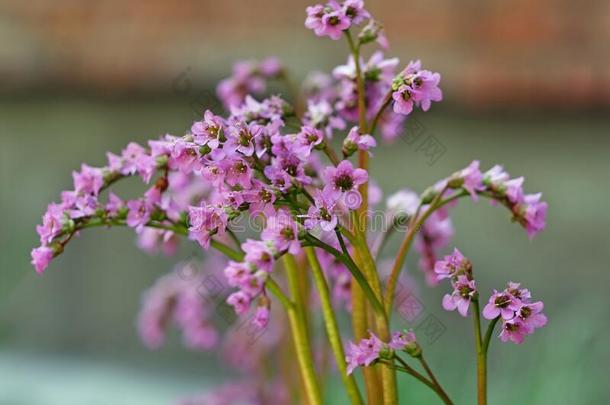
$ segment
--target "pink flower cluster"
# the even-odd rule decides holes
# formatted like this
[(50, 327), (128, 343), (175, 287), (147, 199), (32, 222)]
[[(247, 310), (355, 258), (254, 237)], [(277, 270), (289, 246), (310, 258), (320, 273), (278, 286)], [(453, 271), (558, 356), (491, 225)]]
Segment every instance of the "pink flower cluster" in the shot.
[[(512, 179), (501, 167), (496, 165), (484, 173), (479, 170), (479, 161), (475, 160), (465, 168), (455, 173), (450, 177), (439, 182), (433, 187), (433, 194), (438, 194), (442, 192), (442, 196), (453, 198), (458, 190), (469, 194), (474, 202), (481, 196), (488, 198), (495, 204), (500, 203), (510, 210), (514, 220), (524, 227), (529, 237), (532, 238), (545, 228), (546, 221), (547, 203), (541, 200), (541, 193), (525, 194), (523, 187), (524, 177)], [(425, 273), (428, 284), (435, 285), (439, 282), (434, 270), (438, 251), (448, 246), (454, 233), (454, 229), (447, 208), (450, 204), (433, 212), (423, 224), (416, 240), (416, 248), (420, 254), (419, 266)], [(422, 204), (422, 213), (428, 208), (428, 204)]]
[(419, 60), (410, 62), (408, 66), (395, 78), (392, 84), (392, 98), (394, 101), (393, 108), (395, 112), (399, 114), (408, 115), (412, 113), (414, 106), (418, 106), (424, 111), (428, 111), (432, 101), (437, 102), (442, 101), (442, 91), (438, 86), (440, 82), (440, 74), (421, 69), (421, 62)]
[(531, 294), (529, 290), (521, 288), (519, 283), (509, 282), (507, 288), (500, 292), (494, 289), (494, 294), (490, 297), (489, 301), (482, 311), (484, 317), (491, 320), (498, 317), (502, 322), (502, 329), (499, 337), (503, 342), (510, 341), (519, 344), (523, 342), (525, 335), (531, 334), (538, 328), (545, 326), (547, 322), (547, 318), (542, 312), (544, 305), (542, 301), (531, 302)]
[(202, 265), (207, 269), (203, 272), (192, 262), (180, 265), (171, 272), (158, 279), (153, 286), (144, 293), (142, 300), (142, 304), (138, 318), (138, 328), (140, 336), (145, 345), (151, 349), (159, 349), (164, 342), (167, 329), (174, 323), (182, 332), (185, 346), (192, 349), (203, 350), (209, 350), (217, 346), (219, 342), (220, 332), (218, 327), (214, 324), (213, 319), (215, 308), (210, 300), (201, 294), (199, 288), (206, 277), (213, 273), (218, 266), (222, 266), (222, 259), (215, 257)]
[(452, 294), (446, 294), (443, 298), (442, 304), (444, 309), (450, 311), (457, 309), (461, 316), (466, 317), (468, 312), (469, 306), (473, 298), (475, 298), (477, 293), (476, 285), (472, 275), (472, 265), (470, 261), (462, 255), (458, 249), (454, 249), (453, 253), (435, 264), (434, 270), (436, 274), (437, 280), (449, 279), (453, 288)]
[(341, 3), (335, 0), (331, 0), (325, 5), (320, 4), (308, 7), (306, 8), (307, 16), (305, 23), (306, 27), (313, 30), (317, 36), (327, 36), (334, 40), (340, 39), (344, 32), (354, 25), (357, 25), (371, 18), (370, 13), (364, 9), (364, 0), (346, 0)]
[(347, 346), (346, 352), (347, 372), (348, 375), (352, 374), (355, 368), (370, 366), (380, 359), (384, 359), (388, 360), (394, 357), (393, 351), (406, 351), (413, 354), (418, 348), (414, 332), (406, 332), (396, 331), (391, 334), (391, 339), (387, 344), (380, 340), (376, 335), (371, 332), (369, 338), (362, 339), (357, 345), (350, 341)]
[[(546, 324), (547, 318), (542, 312), (544, 306), (542, 301), (532, 302), (529, 290), (520, 288), (520, 283), (509, 282), (507, 288), (499, 293), (496, 289), (481, 313), (488, 320), (500, 319), (502, 323), (502, 330), (499, 338), (504, 342), (509, 340), (515, 343), (522, 343), (525, 335), (533, 333), (535, 329), (542, 327)], [(453, 253), (437, 262), (434, 269), (438, 280), (449, 279), (453, 288), (453, 292), (444, 296), (442, 304), (444, 309), (451, 311), (457, 309), (462, 316), (466, 317), (471, 302), (479, 297), (472, 271), (472, 264), (458, 249), (454, 249)]]
[(278, 79), (283, 73), (283, 68), (279, 60), (273, 56), (259, 62), (250, 60), (238, 62), (234, 64), (232, 74), (230, 77), (220, 81), (217, 87), (217, 94), (226, 109), (238, 106), (242, 104), (248, 95), (256, 95), (258, 96), (263, 95), (267, 87), (267, 81), (271, 79)]

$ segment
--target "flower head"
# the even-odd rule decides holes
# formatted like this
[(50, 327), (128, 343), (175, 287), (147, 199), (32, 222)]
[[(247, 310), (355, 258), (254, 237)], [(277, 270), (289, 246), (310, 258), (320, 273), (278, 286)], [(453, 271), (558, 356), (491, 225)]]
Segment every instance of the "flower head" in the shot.
[(49, 247), (45, 246), (41, 246), (34, 249), (31, 252), (32, 261), (31, 262), (35, 269), (37, 273), (42, 274), (52, 260), (54, 256), (54, 251)]
[(357, 366), (368, 366), (378, 359), (381, 351), (385, 345), (377, 336), (370, 332), (370, 337), (362, 340), (358, 345), (356, 345), (349, 341), (346, 352), (347, 370), (347, 374), (350, 375)]
[(331, 166), (327, 167), (324, 172), (324, 177), (327, 183), (324, 189), (324, 193), (336, 199), (345, 196), (349, 193), (349, 197), (344, 199), (346, 206), (351, 209), (355, 209), (359, 207), (362, 201), (360, 194), (357, 190), (358, 186), (368, 181), (368, 175), (365, 170), (358, 168), (354, 168), (351, 162), (347, 160), (342, 160), (336, 168)]
[(444, 309), (450, 311), (457, 309), (462, 316), (466, 317), (470, 303), (476, 292), (475, 280), (469, 280), (467, 276), (463, 275), (459, 275), (453, 285), (454, 291), (450, 294), (446, 294), (443, 298), (442, 304)]

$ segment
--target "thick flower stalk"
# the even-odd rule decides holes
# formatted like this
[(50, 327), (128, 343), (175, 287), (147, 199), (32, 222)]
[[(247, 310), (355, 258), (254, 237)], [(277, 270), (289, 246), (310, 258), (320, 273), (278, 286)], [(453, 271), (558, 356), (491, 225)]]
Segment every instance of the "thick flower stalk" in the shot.
[[(486, 334), (481, 333), (479, 280), (475, 280), (471, 262), (457, 250), (439, 261), (455, 233), (449, 212), (461, 197), (484, 198), (509, 209), (513, 220), (524, 227), (531, 238), (544, 228), (547, 205), (538, 194), (525, 194), (522, 177), (512, 179), (499, 165), (481, 173), (478, 160), (419, 194), (405, 188), (387, 199), (386, 230), (375, 235), (368, 228), (370, 209), (382, 199), (368, 172), (373, 150), (382, 141), (390, 142), (402, 135), (404, 120), (442, 100), (439, 74), (422, 68), (421, 61), (412, 61), (401, 69), (398, 58), (386, 58), (381, 50), (373, 49), (368, 58), (362, 54), (374, 44), (389, 48), (381, 24), (373, 19), (361, 0), (333, 1), (308, 7), (305, 26), (321, 37), (346, 40), (350, 52), (346, 62), (328, 74), (309, 75), (299, 93), (286, 68), (275, 58), (237, 63), (230, 77), (221, 82), (216, 90), (228, 114), (206, 110), (185, 135), (168, 135), (141, 145), (132, 142), (118, 154), (108, 153), (105, 167), (83, 166), (73, 173), (73, 189), (62, 192), (60, 201), (49, 205), (37, 230), (41, 245), (32, 250), (32, 264), (41, 275), (54, 258), (62, 254), (71, 240), (88, 228), (124, 226), (134, 229), (141, 249), (173, 255), (181, 237), (192, 241), (210, 256), (197, 270), (183, 262), (144, 293), (138, 327), (143, 342), (153, 350), (162, 347), (166, 330), (172, 325), (181, 330), (185, 346), (192, 350), (220, 350), (223, 362), (242, 371), (243, 378), (218, 390), (185, 400), (184, 404), (211, 403), (294, 403), (298, 398), (311, 404), (323, 404), (325, 373), (337, 369), (350, 404), (398, 404), (397, 376), (408, 375), (429, 387), (445, 404), (453, 403), (423, 356), (423, 348), (412, 331), (390, 332), (397, 283), (407, 255), (414, 243), (427, 285), (434, 286), (447, 279), (452, 287), (442, 300), (443, 309), (474, 317), (479, 403), (486, 403), (486, 362), (489, 343), (496, 324), (501, 324), (500, 340), (518, 343), (546, 322), (542, 301), (531, 301), (530, 292), (511, 282), (504, 291), (494, 291), (481, 314), (490, 321)], [(389, 238), (406, 230), (384, 286), (378, 262)], [(137, 177), (148, 186), (143, 196), (125, 200), (111, 190), (114, 183)], [(269, 79), (284, 82), (289, 96), (264, 96)], [(338, 326), (346, 311), (351, 315), (353, 337)], [(364, 385), (359, 386), (353, 374), (363, 371)], [(322, 322), (316, 323), (313, 309), (319, 306)], [(323, 325), (323, 334), (314, 326)]]

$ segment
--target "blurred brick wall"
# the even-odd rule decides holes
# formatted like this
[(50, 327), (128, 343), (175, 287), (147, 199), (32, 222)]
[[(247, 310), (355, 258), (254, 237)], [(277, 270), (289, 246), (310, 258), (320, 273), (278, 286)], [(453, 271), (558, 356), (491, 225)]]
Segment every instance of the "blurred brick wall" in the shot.
[[(167, 91), (180, 72), (188, 72), (194, 82), (209, 84), (223, 76), (234, 59), (279, 55), (300, 76), (317, 65), (327, 70), (344, 59), (344, 43), (318, 39), (303, 27), (305, 6), (313, 2), (297, 0), (224, 1), (190, 0), (185, 1), (103, 0), (94, 2), (73, 0), (4, 0), (0, 5), (0, 86), (4, 89), (30, 90), (49, 88), (118, 92), (140, 90)], [(610, 104), (610, 1), (604, 0), (475, 0), (368, 1), (368, 8), (385, 24), (392, 47), (390, 51), (403, 59), (422, 58), (425, 66), (443, 73), (443, 85), (452, 96), (447, 99), (474, 104), (524, 104), (597, 106)]]

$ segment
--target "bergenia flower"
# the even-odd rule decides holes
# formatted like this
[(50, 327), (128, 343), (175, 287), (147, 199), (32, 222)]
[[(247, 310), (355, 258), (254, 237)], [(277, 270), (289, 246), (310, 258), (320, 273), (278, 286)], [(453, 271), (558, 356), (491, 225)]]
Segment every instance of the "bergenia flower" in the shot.
[(273, 243), (249, 239), (241, 245), (241, 246), (245, 254), (244, 260), (259, 269), (269, 273), (273, 270), (275, 249), (272, 244)]
[(31, 254), (32, 260), (31, 262), (35, 269), (37, 273), (42, 274), (54, 257), (54, 253), (52, 249), (46, 246), (42, 246), (31, 250)]
[(461, 252), (456, 247), (451, 255), (445, 256), (443, 260), (437, 261), (434, 267), (434, 271), (436, 274), (439, 281), (443, 279), (452, 278), (456, 277), (461, 274), (470, 274), (471, 270), (471, 264), (469, 260), (465, 258)]
[(367, 151), (371, 148), (376, 147), (376, 142), (374, 138), (370, 135), (366, 134), (360, 134), (358, 126), (354, 126), (349, 132), (343, 143), (343, 151), (344, 155), (349, 156), (358, 150), (362, 150)]
[(357, 366), (368, 366), (378, 359), (381, 351), (385, 345), (377, 336), (370, 332), (370, 337), (366, 339), (361, 340), (357, 346), (351, 342), (348, 342), (348, 346), (346, 351), (347, 373), (349, 376)]
[(542, 301), (538, 301), (531, 303), (522, 303), (520, 307), (517, 312), (517, 318), (521, 320), (526, 329), (529, 334), (533, 333), (535, 329), (540, 328), (546, 325), (547, 321), (547, 317), (542, 312), (544, 305)]
[(482, 183), (483, 176), (479, 169), (479, 160), (475, 160), (467, 167), (458, 173), (461, 178), (462, 178), (463, 182), (462, 186), (471, 196), (474, 202), (478, 200), (478, 192), (484, 190), (484, 187)]
[(364, 0), (345, 0), (342, 5), (344, 14), (351, 20), (351, 23), (357, 25), (361, 23), (366, 19), (370, 18), (370, 13), (364, 9)]
[(494, 294), (490, 297), (489, 301), (484, 308), (482, 313), (485, 318), (490, 320), (500, 316), (505, 320), (513, 319), (516, 311), (520, 308), (521, 301), (508, 292), (504, 291), (500, 292), (494, 290)]
[(525, 195), (523, 199), (523, 204), (519, 208), (524, 211), (525, 227), (530, 240), (538, 233), (544, 229), (546, 225), (546, 217), (548, 205), (546, 202), (540, 201), (541, 193)]
[(209, 109), (204, 112), (204, 120), (193, 123), (191, 130), (195, 143), (202, 146), (206, 145), (211, 149), (215, 149), (219, 147), (224, 123), (223, 119), (219, 116), (214, 115)]
[(460, 314), (465, 318), (467, 315), (469, 306), (476, 292), (475, 280), (469, 280), (467, 276), (461, 274), (453, 284), (454, 291), (450, 294), (446, 294), (443, 298), (442, 304), (444, 309), (450, 311), (457, 309)]
[(102, 171), (98, 168), (94, 168), (87, 165), (83, 164), (80, 172), (73, 172), (74, 186), (74, 190), (78, 193), (83, 193), (92, 194), (97, 196), (104, 182)]
[(309, 207), (304, 224), (307, 229), (312, 229), (318, 226), (325, 231), (333, 231), (338, 223), (337, 212), (336, 214), (337, 206), (337, 202), (329, 195), (318, 191), (314, 197), (314, 203)]
[(280, 209), (272, 216), (267, 219), (267, 225), (261, 234), (261, 239), (272, 243), (278, 251), (288, 251), (289, 253), (296, 254), (300, 252), (300, 244), (298, 239), (299, 235), (299, 230), (298, 225), (287, 211)]
[(518, 318), (514, 318), (509, 320), (505, 320), (502, 325), (502, 329), (499, 336), (502, 342), (512, 341), (513, 343), (520, 344), (523, 342), (525, 336), (528, 332), (527, 328), (523, 321)]
[(215, 205), (206, 204), (198, 207), (192, 206), (188, 207), (189, 225), (189, 236), (193, 239), (199, 242), (201, 246), (207, 249), (209, 247), (211, 236), (215, 234), (223, 235), (226, 229), (228, 220), (228, 216), (222, 207)]
[(327, 182), (323, 192), (332, 198), (337, 199), (344, 196), (344, 202), (347, 207), (351, 209), (355, 209), (359, 207), (362, 201), (362, 197), (358, 191), (358, 186), (368, 181), (368, 175), (365, 170), (358, 168), (354, 168), (351, 162), (347, 160), (342, 160), (337, 167), (329, 166), (324, 171), (324, 179)]
[(236, 313), (240, 315), (244, 313), (250, 308), (251, 300), (252, 300), (251, 296), (244, 292), (240, 290), (233, 293), (228, 297), (226, 301), (229, 305), (233, 306)]
[(393, 92), (392, 97), (394, 101), (393, 108), (394, 112), (398, 114), (409, 115), (413, 110), (414, 104), (415, 102), (413, 94), (413, 89), (409, 86), (403, 83), (397, 90)]
[(399, 350), (404, 350), (407, 346), (416, 342), (416, 335), (412, 332), (408, 332), (394, 331), (391, 336), (391, 340), (388, 345), (391, 349), (401, 351)]

